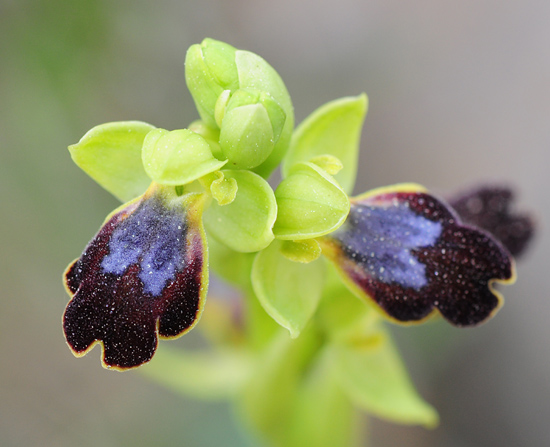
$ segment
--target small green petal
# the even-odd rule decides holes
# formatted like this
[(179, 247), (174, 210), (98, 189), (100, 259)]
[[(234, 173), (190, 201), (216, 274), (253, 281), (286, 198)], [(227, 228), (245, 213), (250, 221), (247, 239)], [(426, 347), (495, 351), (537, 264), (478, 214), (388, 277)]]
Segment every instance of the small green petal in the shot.
[(349, 212), (350, 206), (348, 197), (332, 177), (314, 163), (298, 163), (289, 171), (289, 176), (281, 182), (275, 192), (278, 208), (277, 220), (273, 230), (276, 237), (280, 239), (297, 240), (314, 238), (331, 232), (338, 228), (345, 220)]
[(298, 162), (309, 161), (314, 157), (326, 154), (333, 155), (342, 162), (343, 168), (335, 177), (338, 182), (347, 193), (351, 192), (355, 183), (361, 130), (367, 109), (367, 96), (363, 94), (356, 97), (346, 97), (327, 103), (315, 111), (299, 125), (293, 135), (288, 153), (283, 163), (283, 176), (288, 175), (293, 165)]
[(219, 399), (233, 396), (242, 386), (248, 377), (251, 366), (250, 358), (240, 351), (186, 351), (162, 346), (157, 351), (154, 362), (150, 362), (139, 370), (147, 377), (175, 392), (202, 399)]
[(223, 119), (225, 114), (225, 110), (229, 101), (231, 94), (231, 90), (224, 90), (219, 96), (216, 102), (215, 107), (215, 120), (218, 126), (221, 127)]
[(143, 144), (142, 154), (143, 164), (148, 175), (157, 183), (171, 185), (185, 185), (209, 173), (219, 169), (227, 162), (218, 160), (213, 156), (208, 143), (203, 137), (187, 129), (169, 131), (162, 129), (155, 129), (147, 134)]
[(231, 170), (224, 170), (223, 173), (226, 179), (236, 179), (238, 190), (234, 201), (227, 205), (221, 206), (213, 202), (204, 215), (204, 222), (209, 234), (215, 237), (230, 248), (240, 252), (252, 252), (261, 250), (269, 245), (274, 237), (272, 229), (277, 215), (277, 206), (274, 194), (270, 186), (262, 177), (249, 171)]
[(242, 89), (255, 89), (269, 94), (284, 111), (286, 118), (278, 140), (273, 150), (268, 158), (259, 166), (255, 168), (255, 172), (266, 177), (277, 167), (288, 149), (294, 125), (294, 112), (290, 96), (282, 80), (276, 71), (261, 57), (253, 53), (245, 51), (237, 50), (235, 54), (235, 59), (237, 67), (239, 80), (239, 87)]
[(77, 144), (68, 147), (74, 162), (91, 177), (104, 188), (120, 200), (126, 202), (144, 193), (151, 182), (142, 165), (141, 150), (145, 136), (156, 127), (146, 123), (137, 121), (107, 123), (97, 126), (88, 131)]
[(377, 331), (373, 331), (370, 335), (359, 338), (353, 343), (333, 343), (330, 348), (331, 363), (342, 387), (355, 404), (367, 411), (379, 417), (403, 424), (418, 424), (433, 428), (438, 422), (438, 415), (434, 408), (423, 400), (416, 391), (409, 377), (396, 349), (387, 332), (379, 325)]
[(282, 326), (288, 329), (292, 338), (296, 338), (308, 322), (315, 311), (321, 297), (324, 281), (324, 264), (320, 262), (314, 262), (307, 264), (290, 261), (280, 253), (281, 243), (275, 240), (270, 246), (258, 253), (254, 262), (252, 272), (252, 284), (255, 292), (260, 302), (268, 314)]
[(237, 181), (233, 178), (225, 178), (223, 171), (217, 171), (214, 173), (217, 177), (210, 185), (210, 190), (214, 199), (217, 201), (220, 206), (227, 205), (231, 203), (235, 200), (238, 189)]
[(337, 158), (331, 155), (325, 154), (310, 159), (310, 162), (315, 164), (324, 170), (329, 174), (333, 176), (342, 170), (343, 166), (342, 162)]
[(314, 239), (304, 239), (306, 240), (293, 241), (283, 240), (281, 246), (281, 254), (293, 262), (308, 263), (312, 262), (319, 258), (322, 251), (319, 243)]

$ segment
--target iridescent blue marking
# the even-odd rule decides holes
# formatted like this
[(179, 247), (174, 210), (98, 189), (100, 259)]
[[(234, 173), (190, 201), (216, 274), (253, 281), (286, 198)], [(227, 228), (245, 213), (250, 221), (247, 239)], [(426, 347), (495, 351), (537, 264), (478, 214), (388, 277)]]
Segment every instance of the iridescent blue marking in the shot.
[(425, 266), (414, 255), (410, 250), (433, 245), (441, 234), (442, 224), (427, 219), (414, 213), (406, 203), (400, 203), (387, 208), (356, 204), (352, 205), (346, 224), (334, 236), (337, 240), (341, 241), (343, 250), (348, 256), (363, 267), (372, 276), (379, 281), (387, 284), (396, 283), (404, 287), (419, 289), (428, 283)]
[(184, 267), (184, 244), (187, 229), (181, 211), (166, 210), (160, 202), (151, 200), (143, 202), (133, 214), (119, 224), (112, 234), (109, 244), (109, 253), (102, 261), (101, 266), (104, 272), (121, 275), (132, 265), (138, 263), (140, 267), (139, 276), (144, 285), (144, 292), (156, 296), (160, 295), (168, 282), (173, 279), (177, 271), (181, 271)]

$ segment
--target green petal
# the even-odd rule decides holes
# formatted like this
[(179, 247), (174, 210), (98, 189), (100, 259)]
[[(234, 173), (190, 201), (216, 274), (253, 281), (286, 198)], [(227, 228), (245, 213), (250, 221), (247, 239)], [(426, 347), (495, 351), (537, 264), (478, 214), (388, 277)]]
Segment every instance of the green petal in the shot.
[(314, 238), (331, 232), (338, 228), (345, 220), (349, 212), (350, 205), (348, 197), (332, 177), (317, 165), (310, 163), (296, 163), (289, 172), (289, 176), (281, 182), (275, 192), (275, 196), (277, 200), (278, 211), (277, 220), (273, 230), (276, 237), (280, 239), (295, 240)]
[(150, 362), (139, 370), (147, 377), (171, 390), (185, 395), (203, 399), (217, 399), (231, 397), (240, 389), (248, 377), (251, 366), (250, 358), (240, 351), (186, 351), (163, 346), (157, 350), (154, 362)]
[(380, 325), (377, 331), (373, 331), (370, 335), (359, 338), (353, 343), (333, 343), (330, 349), (331, 363), (342, 387), (355, 404), (367, 411), (381, 418), (404, 424), (418, 424), (433, 428), (438, 422), (438, 415), (434, 408), (423, 400), (416, 391), (410, 379), (395, 347), (388, 334)]
[(270, 246), (258, 253), (253, 264), (252, 275), (252, 284), (255, 292), (260, 302), (268, 314), (279, 324), (289, 330), (291, 337), (296, 338), (308, 322), (317, 308), (322, 292), (324, 281), (324, 266), (323, 262), (297, 263), (289, 260), (280, 253), (281, 242), (275, 240)]
[(234, 178), (237, 182), (238, 188), (234, 201), (227, 205), (221, 206), (213, 202), (204, 215), (204, 222), (209, 234), (213, 236), (233, 250), (241, 252), (252, 252), (261, 250), (267, 246), (274, 238), (272, 229), (277, 215), (277, 206), (274, 194), (270, 186), (262, 177), (249, 171), (229, 170), (224, 170), (223, 173), (226, 179)]
[(290, 96), (282, 80), (276, 71), (261, 57), (251, 52), (237, 50), (235, 54), (235, 59), (237, 67), (239, 80), (239, 87), (242, 89), (255, 89), (269, 94), (280, 106), (286, 115), (286, 119), (278, 140), (273, 150), (267, 159), (261, 165), (253, 170), (264, 177), (266, 177), (277, 167), (288, 149), (294, 125), (294, 112)]
[(182, 185), (187, 184), (209, 173), (219, 169), (227, 162), (218, 160), (213, 156), (208, 142), (201, 136), (187, 129), (169, 131), (162, 129), (155, 129), (147, 134), (143, 144), (142, 154), (143, 164), (147, 173), (156, 183), (170, 185)]
[(151, 181), (143, 168), (141, 156), (141, 150), (145, 136), (156, 127), (146, 123), (137, 121), (107, 123), (97, 126), (88, 131), (77, 144), (68, 147), (74, 162), (91, 177), (104, 188), (120, 200), (126, 202), (144, 193)]
[(343, 163), (343, 169), (334, 176), (338, 182), (347, 193), (351, 192), (355, 183), (361, 130), (367, 109), (367, 96), (363, 94), (356, 97), (347, 97), (327, 103), (315, 111), (299, 125), (293, 135), (288, 153), (283, 164), (283, 173), (286, 177), (294, 163), (306, 161), (321, 155), (328, 154), (337, 158)]

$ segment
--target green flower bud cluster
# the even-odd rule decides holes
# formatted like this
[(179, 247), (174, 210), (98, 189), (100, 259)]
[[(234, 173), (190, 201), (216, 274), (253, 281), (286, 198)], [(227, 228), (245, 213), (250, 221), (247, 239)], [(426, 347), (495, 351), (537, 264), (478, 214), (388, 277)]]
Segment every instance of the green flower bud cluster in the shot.
[(251, 169), (265, 177), (277, 166), (287, 151), (294, 124), (293, 108), (290, 97), (283, 82), (277, 73), (264, 59), (250, 52), (238, 50), (230, 45), (210, 39), (205, 39), (202, 43), (191, 46), (187, 53), (186, 62), (186, 81), (202, 121), (205, 135), (219, 132), (219, 146), (230, 167), (240, 169)]

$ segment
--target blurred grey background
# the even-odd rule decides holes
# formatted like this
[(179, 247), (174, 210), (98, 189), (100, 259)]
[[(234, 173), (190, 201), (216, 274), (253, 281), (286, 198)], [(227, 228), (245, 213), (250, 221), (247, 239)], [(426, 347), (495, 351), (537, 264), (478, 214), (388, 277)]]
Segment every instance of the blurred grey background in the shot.
[[(262, 55), (280, 72), (293, 98), (298, 122), (325, 101), (366, 91), (371, 101), (362, 140), (361, 171), (356, 191), (403, 181), (416, 181), (443, 195), (479, 182), (502, 181), (517, 186), (521, 210), (535, 210), (540, 231), (526, 256), (518, 263), (519, 282), (505, 289), (506, 304), (495, 319), (477, 329), (459, 330), (440, 322), (394, 331), (418, 389), (441, 411), (441, 425), (433, 431), (399, 426), (375, 420), (369, 422), (373, 446), (541, 446), (550, 445), (550, 311), (548, 267), (550, 209), (548, 200), (550, 148), (550, 2), (543, 0), (418, 0), (412, 3), (393, 0), (279, 0), (127, 1), (85, 0), (0, 0), (0, 250), (0, 446), (254, 446), (234, 422), (228, 405), (183, 399), (144, 379), (139, 373), (116, 374), (101, 369), (97, 349), (84, 359), (75, 360), (63, 341), (60, 319), (68, 298), (59, 279), (67, 263), (77, 256), (117, 202), (72, 164), (66, 148), (93, 126), (107, 121), (137, 119), (170, 129), (184, 127), (197, 116), (184, 83), (184, 55), (188, 46), (210, 36)], [(173, 343), (187, 344), (186, 337)]]

